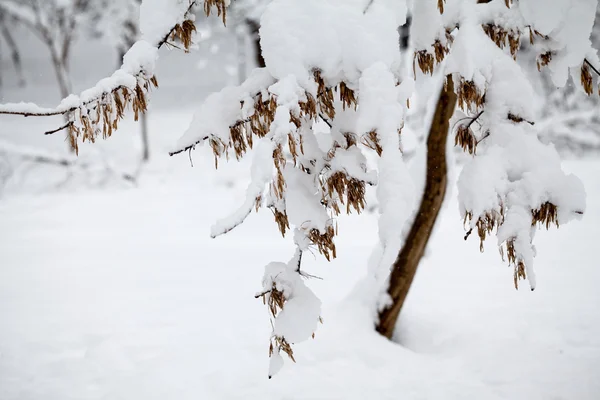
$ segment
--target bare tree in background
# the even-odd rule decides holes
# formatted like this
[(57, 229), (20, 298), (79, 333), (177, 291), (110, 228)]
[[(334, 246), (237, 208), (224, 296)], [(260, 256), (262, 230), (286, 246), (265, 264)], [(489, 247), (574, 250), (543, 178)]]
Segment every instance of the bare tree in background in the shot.
[(260, 25), (260, 18), (265, 8), (271, 0), (238, 0), (232, 4), (230, 13), (235, 35), (238, 52), (238, 78), (240, 83), (246, 79), (247, 61), (247, 54), (248, 40), (250, 40), (254, 60), (253, 67), (265, 67), (265, 61), (262, 55), (259, 33)]
[[(19, 86), (24, 86), (25, 82), (20, 53), (12, 32), (14, 28), (14, 24), (11, 18), (4, 12), (0, 8), (0, 35), (8, 47), (8, 51), (10, 52), (10, 56), (16, 72)], [(1, 75), (0, 77), (0, 87), (2, 84)], [(2, 53), (0, 49), (0, 54)]]
[[(93, 28), (92, 35), (96, 37), (107, 38), (115, 48), (117, 52), (117, 59), (116, 68), (120, 67), (123, 61), (123, 57), (126, 53), (140, 37), (139, 20), (139, 11), (142, 0), (91, 0), (90, 17)], [(148, 120), (147, 113), (143, 113), (139, 116), (142, 144), (142, 161), (147, 162), (150, 158), (150, 150)]]
[(82, 15), (87, 11), (91, 0), (72, 0), (68, 1), (48, 0), (1, 0), (0, 5), (0, 10), (10, 17), (28, 27), (48, 48), (59, 88), (61, 97), (67, 97), (72, 91), (72, 85), (69, 74), (69, 59), (72, 45), (76, 36), (79, 23)]
[[(600, 152), (600, 114), (598, 110), (600, 106), (600, 98), (596, 96), (587, 96), (575, 85), (567, 85), (558, 89), (546, 71), (541, 71), (545, 73), (539, 74), (540, 90), (543, 102), (540, 121), (540, 136), (543, 141), (553, 143), (562, 154), (573, 155), (581, 155)], [(600, 3), (596, 11), (596, 21), (590, 37), (593, 46), (598, 49), (600, 45)], [(597, 68), (590, 64), (588, 68), (591, 74), (600, 74)]]

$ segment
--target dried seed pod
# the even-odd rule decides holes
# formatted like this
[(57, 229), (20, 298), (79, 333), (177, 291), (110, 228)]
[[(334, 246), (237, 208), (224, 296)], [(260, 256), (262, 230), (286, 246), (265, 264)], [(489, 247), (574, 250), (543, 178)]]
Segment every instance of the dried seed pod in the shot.
[(305, 94), (307, 100), (304, 102), (299, 102), (299, 107), (301, 112), (300, 117), (307, 117), (312, 120), (313, 120), (317, 117), (317, 113), (316, 108), (317, 107), (316, 102), (313, 96), (307, 92)]
[(593, 81), (591, 73), (589, 68), (587, 64), (584, 62), (581, 68), (581, 84), (585, 92), (588, 96), (592, 94), (593, 92)]
[(230, 144), (233, 148), (237, 159), (239, 160), (246, 152), (248, 146), (245, 138), (243, 122), (236, 122), (230, 129)]
[[(346, 210), (347, 214), (351, 214), (351, 207), (355, 209), (360, 214), (365, 207), (365, 195), (366, 191), (365, 186), (365, 182), (348, 176), (343, 172), (336, 172), (328, 177), (325, 181), (326, 192), (329, 199), (339, 198), (342, 204), (346, 204)], [(339, 207), (336, 212), (339, 214)]]
[(551, 61), (554, 54), (550, 51), (544, 53), (539, 55), (537, 61), (537, 65), (538, 71), (541, 71), (541, 68), (548, 65)]
[(318, 229), (311, 229), (307, 235), (310, 241), (317, 246), (319, 252), (329, 261), (336, 258), (336, 248), (333, 240), (335, 233), (333, 226), (328, 226), (325, 231), (325, 233), (321, 233)]
[(547, 230), (554, 223), (558, 229), (559, 226), (558, 217), (558, 210), (557, 206), (549, 202), (545, 202), (537, 209), (532, 211), (532, 226), (539, 224), (546, 227)]
[(456, 132), (455, 139), (455, 146), (458, 145), (465, 151), (472, 155), (476, 153), (477, 141), (475, 137), (473, 132), (468, 125), (463, 124), (458, 127)]
[(317, 102), (319, 106), (320, 111), (324, 114), (331, 119), (335, 118), (335, 112), (333, 92), (332, 88), (326, 86), (324, 80), (321, 76), (321, 72), (316, 69), (313, 72), (314, 79), (318, 86), (317, 89)]
[(380, 144), (379, 138), (376, 131), (372, 130), (362, 137), (361, 142), (362, 144), (371, 149), (375, 151), (379, 155), (377, 156), (381, 156), (383, 150), (381, 145)]
[(204, 11), (206, 16), (210, 16), (211, 12), (211, 8), (214, 7), (217, 9), (217, 16), (221, 17), (224, 25), (226, 24), (226, 13), (227, 9), (226, 0), (205, 0), (204, 5)]
[(460, 108), (466, 111), (473, 112), (482, 106), (485, 102), (485, 93), (482, 94), (476, 84), (472, 81), (466, 80), (463, 78), (460, 79), (457, 90), (458, 101)]
[(277, 223), (279, 230), (283, 237), (285, 237), (286, 229), (290, 229), (288, 217), (285, 211), (281, 212), (275, 208), (271, 208), (274, 215), (275, 221)]
[(413, 70), (416, 75), (415, 62), (416, 61), (420, 69), (423, 73), (433, 75), (434, 67), (434, 62), (435, 60), (433, 55), (424, 50), (419, 51), (415, 52), (413, 60)]
[(175, 40), (179, 40), (181, 43), (185, 52), (188, 53), (192, 44), (193, 34), (197, 31), (194, 22), (188, 19), (179, 24), (178, 24), (173, 28), (170, 39), (174, 41)]
[(355, 95), (354, 91), (347, 86), (345, 82), (340, 82), (339, 86), (340, 100), (342, 101), (343, 109), (346, 109), (346, 107), (354, 106), (354, 109), (356, 109), (358, 104)]

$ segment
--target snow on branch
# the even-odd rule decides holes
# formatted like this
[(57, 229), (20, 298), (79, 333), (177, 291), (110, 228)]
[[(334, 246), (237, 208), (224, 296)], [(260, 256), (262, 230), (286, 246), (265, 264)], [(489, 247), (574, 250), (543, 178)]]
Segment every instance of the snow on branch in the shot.
[[(519, 40), (526, 27), (531, 27), (535, 21), (528, 21), (528, 9), (535, 1), (521, 1), (518, 8), (509, 2), (502, 4), (495, 2), (473, 5), (471, 9), (463, 9), (461, 20), (445, 65), (445, 71), (455, 76), (459, 106), (467, 116), (456, 123), (456, 143), (474, 157), (464, 168), (458, 181), (460, 206), (468, 232), (476, 231), (480, 239), (481, 252), (486, 238), (495, 232), (502, 255), (514, 269), (513, 279), (516, 289), (520, 279), (528, 279), (532, 290), (536, 285), (533, 263), (535, 248), (532, 243), (536, 226), (558, 226), (582, 215), (585, 209), (585, 193), (582, 184), (577, 178), (562, 171), (559, 157), (553, 147), (544, 145), (538, 140), (533, 120), (534, 91), (529, 81), (515, 61), (519, 47)], [(554, 75), (564, 74), (565, 80), (569, 69), (585, 71), (588, 65), (585, 57), (589, 57), (584, 31), (574, 29), (571, 38), (564, 37), (559, 19), (564, 17), (566, 24), (573, 25), (572, 15), (558, 16), (556, 27), (543, 26), (560, 39), (552, 39), (533, 28), (530, 40), (533, 44), (533, 34), (542, 37), (546, 45), (555, 49), (543, 63), (550, 66)], [(582, 76), (581, 82), (584, 90), (590, 94)], [(583, 47), (578, 45), (578, 39), (584, 43)]]
[[(57, 115), (65, 115), (68, 123), (58, 128), (45, 133), (50, 134), (63, 130), (67, 130), (71, 146), (77, 152), (79, 138), (94, 142), (99, 134), (104, 138), (110, 137), (128, 108), (133, 109), (135, 121), (147, 108), (147, 98), (150, 88), (159, 86), (154, 72), (159, 48), (177, 39), (185, 51), (189, 51), (195, 30), (193, 10), (198, 0), (145, 0), (140, 11), (142, 39), (135, 43), (125, 55), (122, 66), (109, 77), (101, 80), (93, 87), (84, 91), (79, 95), (71, 95), (64, 99), (56, 108), (43, 108), (31, 103), (0, 104), (0, 114), (43, 117)], [(204, 2), (205, 12), (209, 14), (213, 6), (217, 8), (218, 14), (225, 18), (225, 7), (229, 2), (225, 0), (213, 0)]]
[[(334, 1), (312, 0), (301, 1), (284, 0), (270, 3), (261, 20), (261, 45), (268, 68), (256, 69), (241, 86), (228, 87), (207, 97), (195, 114), (192, 123), (171, 151), (171, 155), (189, 151), (200, 145), (208, 144), (215, 158), (215, 167), (230, 156), (241, 159), (253, 148), (251, 179), (243, 204), (229, 216), (220, 220), (212, 227), (211, 236), (216, 237), (240, 226), (254, 209), (268, 208), (272, 212), (278, 230), (284, 237), (291, 229), (298, 249), (290, 264), (272, 263), (267, 266), (261, 294), (274, 317), (269, 354), (271, 358), (270, 377), (282, 366), (281, 350), (294, 360), (292, 345), (311, 336), (319, 319), (320, 302), (303, 283), (299, 254), (314, 249), (329, 261), (336, 258), (337, 216), (341, 213), (361, 213), (366, 206), (366, 187), (379, 184), (377, 172), (368, 168), (366, 154), (371, 153), (381, 158), (386, 181), (378, 193), (388, 200), (382, 237), (395, 236), (393, 224), (401, 225), (413, 204), (406, 170), (400, 149), (399, 136), (408, 98), (412, 92), (413, 81), (396, 73), (399, 60), (397, 27), (405, 21), (406, 5), (402, 2), (373, 2), (366, 12), (363, 2), (353, 1), (341, 5)], [(387, 240), (390, 255), (399, 248), (399, 240)], [(326, 132), (320, 132), (321, 120), (329, 126)], [(299, 45), (290, 53), (289, 42)]]

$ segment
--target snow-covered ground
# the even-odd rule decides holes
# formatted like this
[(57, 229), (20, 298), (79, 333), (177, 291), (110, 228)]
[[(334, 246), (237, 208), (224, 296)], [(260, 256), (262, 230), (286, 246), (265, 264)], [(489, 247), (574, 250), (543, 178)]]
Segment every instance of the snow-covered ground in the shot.
[[(476, 237), (466, 241), (454, 197), (447, 203), (400, 320), (397, 338), (401, 345), (388, 342), (373, 331), (364, 309), (347, 296), (366, 271), (367, 260), (376, 241), (376, 222), (374, 214), (339, 218), (338, 259), (328, 264), (322, 256), (306, 257), (306, 270), (324, 279), (307, 282), (324, 301), (324, 321), (314, 340), (295, 346), (296, 364), (289, 363), (273, 380), (267, 380), (269, 323), (266, 307), (253, 296), (260, 288), (264, 264), (274, 260), (287, 262), (294, 250), (290, 238), (282, 240), (268, 211), (252, 215), (246, 224), (220, 239), (209, 239), (210, 225), (243, 202), (248, 166), (231, 162), (215, 173), (209, 152), (196, 150), (192, 169), (187, 155), (169, 158), (165, 152), (191, 120), (192, 94), (202, 95), (227, 80), (202, 71), (193, 87), (183, 90), (185, 80), (173, 70), (156, 94), (150, 119), (154, 160), (143, 172), (137, 185), (85, 186), (82, 178), (66, 180), (64, 169), (34, 169), (12, 181), (0, 202), (0, 400), (135, 399), (534, 399), (594, 400), (600, 394), (600, 292), (596, 287), (600, 274), (595, 247), (600, 227), (600, 161), (566, 161), (565, 167), (583, 179), (588, 195), (588, 209), (583, 220), (536, 236), (538, 287), (533, 293), (524, 285), (518, 293), (512, 286), (512, 271), (501, 262), (491, 241), (481, 255)], [(61, 153), (66, 147), (61, 138), (40, 136), (51, 122), (3, 117), (0, 123), (0, 139)], [(123, 170), (135, 169), (136, 127), (128, 121), (113, 139), (98, 145)], [(29, 94), (53, 104), (50, 90), (25, 89), (8, 88), (6, 101)], [(193, 68), (196, 62), (173, 52), (171, 59)], [(101, 77), (81, 75), (81, 85)], [(85, 146), (83, 156), (97, 150)]]

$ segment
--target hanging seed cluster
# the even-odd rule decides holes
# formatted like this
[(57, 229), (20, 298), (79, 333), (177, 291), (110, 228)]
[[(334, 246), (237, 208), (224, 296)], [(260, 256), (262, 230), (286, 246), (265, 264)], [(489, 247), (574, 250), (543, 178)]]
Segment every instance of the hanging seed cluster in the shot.
[[(272, 317), (275, 318), (280, 311), (283, 310), (287, 299), (282, 291), (278, 290), (275, 282), (273, 282), (270, 290), (255, 296), (262, 298), (263, 302), (267, 307)], [(287, 341), (285, 337), (274, 335), (271, 338), (269, 348), (269, 358), (276, 352), (283, 351), (294, 363), (295, 361), (293, 350), (291, 346), (292, 344)], [(319, 317), (319, 323), (323, 322), (321, 317)], [(314, 331), (311, 336), (314, 338)]]
[[(515, 247), (515, 238), (506, 241), (505, 245), (506, 249), (507, 259), (509, 266), (513, 266), (514, 270), (513, 275), (513, 279), (514, 287), (518, 290), (519, 281), (522, 279), (524, 280), (527, 278), (525, 269), (525, 265), (522, 259), (518, 258)], [(501, 254), (504, 261), (504, 251), (501, 246)]]
[(456, 92), (457, 94), (459, 107), (465, 111), (474, 112), (483, 106), (485, 102), (485, 93), (482, 93), (474, 82), (470, 80), (465, 80), (462, 76), (459, 83), (458, 83)]
[[(593, 92), (593, 80), (590, 69), (589, 69), (588, 65), (584, 63), (581, 68), (581, 74), (580, 81), (581, 79), (581, 84), (585, 92), (588, 96), (592, 94)], [(600, 86), (599, 88), (599, 95), (600, 93)]]
[[(585, 58), (580, 70), (580, 82), (585, 93), (589, 96), (593, 94), (594, 92), (593, 76), (590, 70), (590, 65)], [(537, 56), (537, 67), (539, 72), (540, 70), (551, 62), (555, 53), (549, 50)], [(541, 33), (533, 28), (529, 27), (529, 41), (532, 46), (535, 42), (535, 38), (539, 38), (543, 41), (549, 41), (550, 37)], [(598, 88), (598, 93), (600, 96), (600, 82)]]
[(437, 38), (433, 44), (433, 53), (431, 53), (426, 50), (419, 50), (414, 53), (413, 62), (413, 71), (416, 78), (416, 65), (418, 65), (419, 69), (425, 74), (433, 75), (435, 65), (441, 63), (449, 52), (453, 41), (453, 37), (447, 29), (445, 35), (445, 43), (438, 39)]
[(335, 116), (334, 97), (332, 88), (327, 86), (324, 80), (321, 75), (321, 71), (316, 68), (313, 72), (313, 77), (317, 85), (317, 96), (319, 107), (320, 112), (331, 120), (336, 117)]
[[(113, 132), (117, 130), (119, 122), (123, 119), (126, 110), (131, 109), (134, 115), (134, 120), (138, 122), (139, 116), (147, 111), (148, 101), (147, 97), (150, 90), (159, 86), (156, 76), (148, 76), (142, 71), (136, 76), (137, 84), (134, 89), (123, 86), (117, 87), (109, 92), (102, 93), (98, 98), (69, 111), (67, 115), (69, 122), (64, 126), (67, 130), (67, 138), (72, 149), (78, 154), (78, 142), (80, 138), (83, 142), (88, 141), (93, 143), (100, 134), (105, 139), (111, 136)], [(189, 52), (196, 29), (193, 19), (187, 18), (181, 23), (174, 26), (169, 34), (165, 39), (164, 43), (173, 44), (172, 42), (178, 41), (185, 52)], [(217, 0), (216, 3), (224, 4), (223, 0)]]
[(477, 140), (472, 130), (468, 124), (461, 124), (457, 129), (455, 137), (455, 146), (459, 146), (465, 151), (472, 155), (476, 154)]
[[(260, 295), (263, 301), (263, 304), (267, 305), (269, 311), (274, 319), (283, 308), (287, 299), (283, 293), (283, 292), (277, 289), (275, 282), (273, 282), (270, 290)], [(269, 357), (272, 356), (276, 348), (284, 351), (293, 362), (295, 361), (290, 343), (288, 343), (284, 337), (276, 336), (272, 336), (269, 348)]]
[(188, 54), (193, 41), (193, 34), (197, 32), (195, 25), (193, 21), (188, 19), (181, 23), (176, 25), (173, 29), (169, 38), (171, 42), (179, 41), (182, 45), (183, 49)]
[(546, 66), (551, 62), (553, 57), (553, 53), (551, 51), (547, 51), (547, 52), (540, 54), (537, 58), (537, 65), (538, 71), (541, 71), (541, 68)]
[(508, 45), (510, 53), (514, 59), (516, 59), (520, 44), (520, 39), (521, 33), (517, 30), (507, 30), (502, 27), (495, 24), (483, 24), (482, 27), (487, 36), (500, 48), (503, 49)]
[(99, 99), (92, 103), (80, 106), (69, 115), (69, 122), (66, 126), (67, 130), (67, 137), (70, 145), (77, 155), (78, 153), (78, 144), (80, 137), (83, 142), (88, 141), (94, 143), (97, 137), (101, 134), (103, 139), (110, 137), (114, 131), (118, 130), (118, 124), (123, 118), (126, 110), (130, 107), (134, 113), (135, 122), (139, 119), (139, 115), (147, 110), (147, 101), (146, 96), (151, 87), (158, 87), (158, 82), (154, 76), (149, 79), (138, 78), (138, 83), (133, 90), (122, 85), (111, 92), (102, 94)]
[(442, 14), (444, 13), (444, 8), (445, 0), (437, 0), (437, 7), (441, 15)]
[(213, 6), (217, 11), (217, 16), (221, 17), (224, 25), (226, 24), (226, 18), (227, 6), (225, 0), (204, 0), (204, 11), (206, 15), (210, 17)]
[(547, 231), (553, 223), (557, 228), (559, 227), (558, 216), (558, 211), (557, 206), (549, 202), (543, 203), (538, 210), (532, 210), (532, 215), (533, 217), (532, 222), (532, 226), (538, 224), (546, 227)]
[[(537, 66), (538, 71), (541, 71), (541, 68), (546, 66), (552, 61), (553, 55), (552, 51), (547, 51), (538, 55), (536, 60)], [(531, 27), (529, 27), (529, 41), (532, 46), (535, 42), (535, 38), (537, 37), (544, 41), (548, 41), (550, 39), (549, 36), (544, 35), (539, 32)]]
[(335, 172), (322, 181), (321, 185), (323, 190), (329, 197), (326, 201), (330, 207), (334, 210), (335, 214), (339, 216), (340, 210), (338, 200), (342, 205), (346, 204), (346, 213), (350, 215), (352, 207), (359, 215), (365, 206), (365, 182), (349, 176), (343, 172)]
[[(502, 206), (499, 212), (494, 210), (486, 213), (477, 220), (476, 224), (477, 233), (480, 240), (480, 251), (484, 252), (484, 240), (494, 232), (497, 232), (498, 228), (504, 223), (504, 209)], [(508, 264), (514, 268), (513, 281), (516, 290), (518, 288), (518, 283), (520, 279), (526, 279), (525, 266), (523, 260), (518, 257), (515, 247), (515, 239), (511, 238), (500, 245), (499, 250), (503, 261), (505, 261), (504, 253), (506, 252)], [(473, 217), (471, 212), (467, 212), (465, 216), (465, 223), (470, 223)], [(470, 235), (468, 233), (465, 239)]]
[(379, 156), (381, 156), (383, 149), (380, 143), (379, 138), (376, 131), (372, 130), (362, 138), (362, 141), (363, 145), (375, 151), (378, 155)]
[(336, 247), (333, 241), (334, 237), (336, 233), (333, 226), (329, 225), (325, 230), (325, 233), (321, 233), (318, 229), (311, 229), (309, 232), (308, 237), (311, 242), (316, 245), (319, 252), (329, 261), (336, 258)]
[[(413, 62), (413, 71), (416, 79), (416, 66), (418, 65), (420, 70), (425, 74), (433, 75), (435, 65), (441, 63), (450, 50), (453, 40), (450, 29), (445, 29), (445, 42), (437, 38), (432, 45), (433, 49), (433, 53), (426, 50), (419, 50), (414, 53)], [(437, 0), (437, 7), (440, 14), (444, 14), (444, 7), (446, 0)]]
[[(498, 231), (499, 227), (503, 225), (505, 220), (505, 208), (502, 204), (499, 211), (492, 210), (479, 217), (475, 225), (480, 241), (480, 251), (484, 252), (484, 242), (487, 237)], [(506, 253), (506, 260), (510, 266), (514, 266), (514, 276), (513, 274), (515, 288), (518, 289), (518, 281), (526, 278), (525, 266), (524, 262), (518, 255), (515, 248), (515, 238), (510, 238), (502, 244), (499, 249), (504, 262), (505, 260), (504, 254)], [(532, 220), (531, 227), (539, 225), (549, 229), (551, 225), (559, 227), (557, 206), (549, 202), (545, 202), (537, 209), (531, 209)], [(464, 223), (470, 225), (473, 218), (472, 212), (467, 212), (465, 215)], [(467, 239), (470, 234), (471, 229), (464, 238)]]
[[(366, 182), (339, 171), (334, 173), (330, 172), (330, 166), (338, 148), (348, 149), (359, 144), (356, 135), (345, 132), (343, 145), (336, 143), (327, 154), (323, 169), (319, 171), (314, 171), (314, 160), (305, 166), (306, 158), (304, 152), (304, 140), (301, 127), (305, 124), (311, 124), (321, 117), (327, 121), (336, 116), (335, 99), (338, 98), (344, 109), (351, 107), (356, 108), (358, 104), (356, 93), (345, 81), (333, 86), (327, 85), (319, 70), (315, 69), (312, 74), (317, 87), (316, 97), (306, 92), (303, 100), (299, 102), (297, 110), (290, 113), (290, 121), (297, 129), (287, 133), (287, 139), (274, 145), (272, 156), (275, 174), (268, 187), (274, 201), (265, 205), (271, 209), (279, 231), (283, 236), (291, 228), (285, 208), (285, 195), (287, 187), (284, 172), (287, 163), (291, 163), (305, 173), (314, 176), (321, 190), (322, 204), (333, 216), (342, 212), (340, 205), (345, 206), (346, 213), (351, 213), (353, 209), (360, 214), (365, 207)], [(255, 140), (264, 138), (268, 135), (278, 107), (276, 95), (261, 91), (253, 97), (253, 106), (249, 117), (237, 121), (230, 127), (229, 137), (226, 141), (211, 135), (208, 140), (215, 158), (215, 167), (218, 167), (218, 160), (223, 157), (228, 158), (229, 152), (233, 151), (237, 159), (242, 158), (253, 145)], [(333, 239), (337, 232), (332, 226), (328, 226), (323, 233), (316, 229), (307, 230), (306, 235), (324, 257), (329, 261), (337, 256)], [(361, 142), (381, 155), (382, 150), (376, 131), (367, 134)], [(264, 204), (260, 196), (255, 203), (257, 210)], [(241, 109), (246, 105), (241, 101)]]

